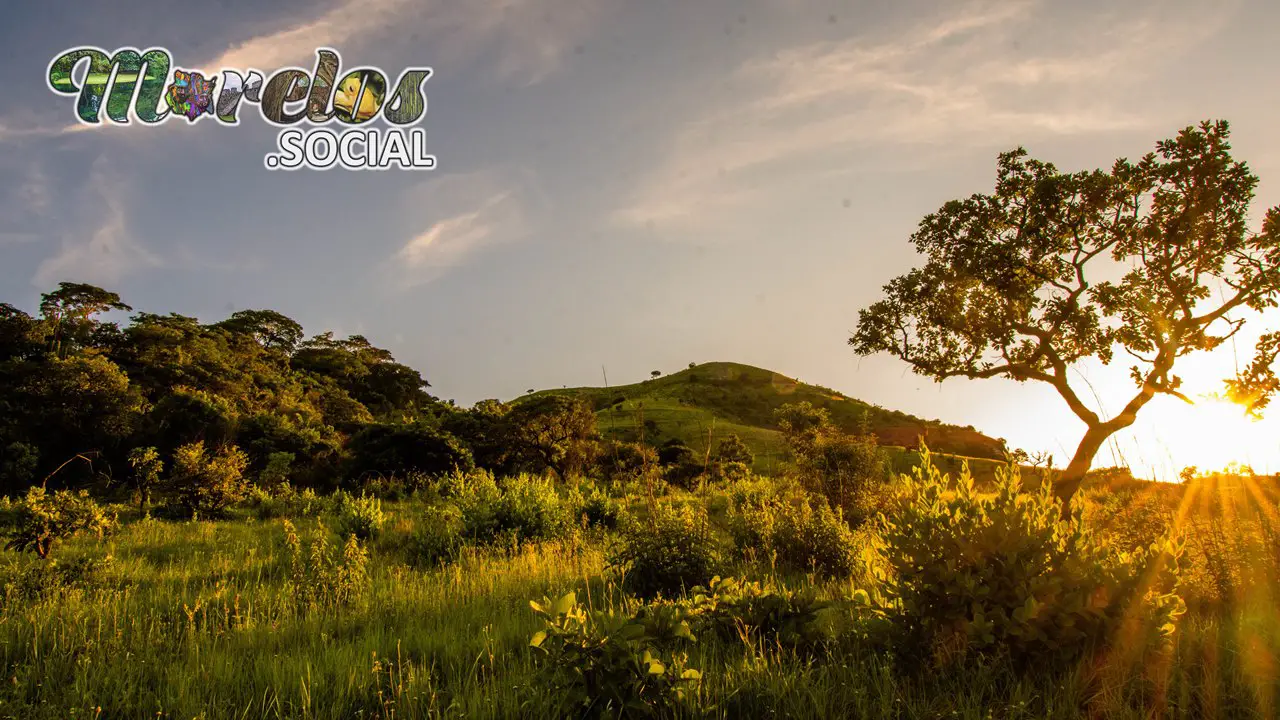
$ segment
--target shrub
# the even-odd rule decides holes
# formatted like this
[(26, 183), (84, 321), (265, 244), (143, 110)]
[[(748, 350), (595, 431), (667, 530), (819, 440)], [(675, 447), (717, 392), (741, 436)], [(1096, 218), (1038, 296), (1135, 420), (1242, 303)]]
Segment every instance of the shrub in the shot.
[(639, 596), (648, 597), (658, 594), (672, 596), (685, 589), (704, 584), (717, 574), (723, 562), (722, 550), (710, 527), (705, 508), (657, 506), (650, 522), (633, 521), (625, 528), (621, 544), (611, 552), (610, 565), (623, 573), (624, 587)]
[(170, 482), (176, 491), (179, 504), (189, 512), (203, 516), (220, 516), (231, 505), (244, 499), (249, 488), (242, 475), (248, 464), (248, 457), (235, 446), (221, 447), (215, 452), (207, 451), (202, 440), (178, 447), (174, 452), (172, 476)]
[(425, 565), (431, 565), (442, 562), (451, 562), (457, 558), (463, 546), (464, 523), (461, 511), (451, 503), (440, 506), (431, 507), (426, 510), (408, 544), (409, 555), (412, 562)]
[(553, 483), (547, 478), (524, 474), (503, 479), (500, 484), (488, 471), (478, 470), (467, 473), (455, 472), (442, 479), (441, 495), (456, 504), (461, 513), (466, 537), (482, 542), (508, 541), (517, 543), (529, 540), (549, 539), (561, 534), (570, 526), (569, 507), (561, 501)]
[(138, 496), (139, 508), (144, 511), (150, 505), (151, 493), (159, 483), (161, 473), (163, 469), (163, 463), (156, 448), (152, 447), (134, 448), (128, 455), (128, 460)]
[(623, 512), (622, 504), (600, 488), (592, 486), (587, 488), (585, 493), (578, 487), (567, 497), (567, 504), (572, 514), (571, 520), (593, 528), (616, 529)]
[(43, 486), (32, 486), (11, 511), (12, 524), (6, 549), (35, 552), (40, 558), (47, 558), (55, 542), (82, 533), (93, 533), (101, 537), (116, 526), (117, 519), (94, 501), (86, 491), (74, 492), (62, 489), (49, 495)]
[(934, 467), (926, 450), (912, 480), (905, 478), (907, 493), (891, 515), (883, 516), (884, 556), (891, 571), (886, 590), (896, 604), (894, 616), (906, 651), (945, 662), (973, 651), (1036, 659), (1071, 658), (1112, 636), (1125, 622), (1146, 623), (1157, 636), (1169, 636), (1184, 605), (1173, 590), (1177, 577), (1177, 557), (1166, 540), (1130, 555), (1119, 551), (1088, 533), (1078, 513), (1070, 520), (1061, 519), (1061, 507), (1048, 484), (1033, 494), (1023, 494), (1016, 464), (998, 470), (995, 494), (986, 497), (976, 492), (966, 466), (952, 491), (947, 477)]
[(294, 453), (286, 452), (273, 452), (268, 455), (265, 466), (259, 474), (258, 483), (267, 486), (273, 486), (288, 482), (295, 459)]
[(102, 557), (82, 556), (65, 563), (52, 559), (44, 562), (38, 561), (19, 565), (13, 568), (0, 583), (3, 593), (4, 607), (14, 602), (30, 603), (58, 598), (73, 590), (92, 592), (109, 588), (108, 576), (115, 564), (111, 555)]
[(538, 653), (538, 672), (533, 687), (549, 701), (544, 716), (586, 718), (609, 717), (670, 717), (678, 713), (702, 678), (697, 670), (685, 667), (688, 655), (668, 649), (677, 642), (690, 642), (695, 638), (676, 609), (637, 617), (611, 612), (586, 612), (572, 592), (554, 601), (530, 602), (531, 607), (545, 622), (545, 628), (534, 635), (529, 645)]
[(738, 641), (751, 644), (762, 640), (795, 648), (815, 648), (833, 636), (822, 621), (824, 612), (832, 607), (832, 603), (819, 600), (814, 590), (793, 591), (781, 586), (716, 576), (706, 586), (695, 587), (690, 592), (690, 597), (683, 605), (688, 608), (688, 622), (698, 634), (712, 634), (727, 642)]
[(290, 577), (287, 585), (291, 598), (300, 610), (337, 607), (351, 604), (368, 589), (369, 581), (366, 567), (368, 555), (354, 535), (348, 537), (341, 553), (337, 554), (328, 539), (328, 530), (318, 521), (312, 535), (308, 553), (304, 557), (302, 542), (293, 524), (287, 520), (283, 520), (285, 539), (290, 558)]
[(741, 481), (750, 477), (751, 473), (749, 465), (740, 462), (722, 461), (716, 461), (711, 464), (710, 471), (710, 481), (720, 483), (729, 483)]
[(381, 501), (375, 497), (362, 493), (358, 498), (344, 491), (337, 491), (334, 498), (337, 529), (341, 537), (354, 536), (361, 540), (368, 540), (376, 536), (381, 530), (385, 522), (385, 517), (381, 507)]
[(746, 444), (735, 434), (727, 437), (720, 442), (715, 453), (715, 459), (724, 463), (738, 463), (750, 467), (754, 461), (754, 455)]
[(779, 425), (795, 459), (800, 478), (811, 491), (825, 497), (831, 506), (841, 510), (846, 518), (857, 525), (875, 515), (879, 508), (879, 491), (883, 483), (886, 465), (885, 454), (867, 428), (865, 415), (862, 428), (857, 435), (846, 434), (832, 423), (826, 410), (804, 402), (785, 405), (776, 412)]
[(824, 502), (813, 503), (807, 497), (791, 500), (776, 498), (757, 503), (744, 503), (731, 509), (730, 518), (731, 533), (738, 549), (745, 552), (759, 550), (785, 568), (802, 571), (813, 571), (829, 577), (848, 577), (854, 572), (858, 556), (855, 536), (839, 511), (832, 511)]
[(248, 488), (247, 505), (259, 520), (268, 520), (276, 518), (288, 518), (313, 517), (318, 515), (328, 504), (309, 487), (299, 491), (287, 482), (282, 482), (269, 489), (256, 486)]
[(563, 505), (554, 485), (545, 477), (522, 474), (504, 479), (501, 484), (501, 492), (493, 506), (494, 534), (511, 538), (514, 542), (549, 539), (561, 535), (569, 525), (568, 508)]
[(414, 472), (433, 474), (447, 473), (456, 469), (469, 470), (475, 465), (471, 451), (453, 435), (429, 424), (420, 422), (412, 424), (385, 423), (368, 425), (353, 436), (349, 444), (351, 455), (349, 471), (351, 476), (404, 474)]

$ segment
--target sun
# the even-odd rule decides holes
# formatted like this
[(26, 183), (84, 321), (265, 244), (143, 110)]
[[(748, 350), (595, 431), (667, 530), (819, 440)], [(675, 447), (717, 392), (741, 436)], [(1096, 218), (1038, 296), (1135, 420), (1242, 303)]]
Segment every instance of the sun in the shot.
[(1149, 425), (1159, 446), (1156, 455), (1164, 455), (1169, 470), (1175, 473), (1183, 467), (1193, 466), (1202, 471), (1220, 471), (1232, 464), (1249, 465), (1259, 472), (1267, 472), (1268, 467), (1275, 464), (1272, 457), (1276, 438), (1274, 423), (1263, 422), (1249, 416), (1244, 407), (1216, 394), (1193, 398), (1194, 403), (1166, 403), (1150, 419)]

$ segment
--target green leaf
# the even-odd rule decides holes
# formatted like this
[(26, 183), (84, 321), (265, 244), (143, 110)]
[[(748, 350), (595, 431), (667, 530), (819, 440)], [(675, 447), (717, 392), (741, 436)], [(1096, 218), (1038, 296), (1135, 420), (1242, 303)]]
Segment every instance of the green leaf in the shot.
[(553, 605), (551, 610), (553, 614), (563, 614), (567, 612), (576, 605), (576, 593), (571, 591), (558, 599)]

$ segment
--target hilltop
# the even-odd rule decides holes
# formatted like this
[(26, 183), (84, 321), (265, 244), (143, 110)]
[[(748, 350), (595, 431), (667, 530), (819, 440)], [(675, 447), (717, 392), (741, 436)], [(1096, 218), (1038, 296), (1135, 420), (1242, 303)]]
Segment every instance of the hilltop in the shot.
[(562, 395), (586, 399), (596, 410), (600, 428), (606, 436), (628, 440), (644, 439), (653, 445), (677, 438), (699, 452), (706, 450), (708, 437), (716, 440), (737, 433), (756, 453), (758, 471), (772, 470), (783, 456), (783, 443), (774, 421), (774, 411), (786, 403), (806, 402), (827, 410), (835, 424), (849, 432), (857, 432), (864, 421), (883, 446), (915, 449), (922, 435), (930, 449), (945, 453), (976, 458), (1002, 459), (1004, 444), (969, 427), (961, 427), (924, 419), (857, 400), (829, 388), (808, 384), (769, 370), (732, 362), (709, 362), (676, 373), (628, 385), (545, 390), (525, 396)]

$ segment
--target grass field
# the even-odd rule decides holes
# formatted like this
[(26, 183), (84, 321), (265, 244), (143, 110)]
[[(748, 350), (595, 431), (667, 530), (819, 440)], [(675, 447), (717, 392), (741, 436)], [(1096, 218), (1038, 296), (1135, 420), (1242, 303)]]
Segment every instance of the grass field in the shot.
[[(321, 718), (542, 717), (530, 638), (541, 626), (528, 601), (572, 591), (593, 609), (621, 608), (633, 602), (622, 593), (605, 560), (615, 536), (605, 530), (577, 530), (557, 539), (511, 547), (466, 547), (455, 562), (417, 563), (412, 540), (428, 520), (429, 499), (414, 497), (384, 504), (385, 529), (368, 544), (368, 581), (350, 605), (307, 608), (290, 596), (290, 562), (283, 519), (256, 519), (245, 509), (225, 521), (128, 520), (108, 539), (75, 538), (55, 554), (60, 567), (74, 567), (78, 558), (110, 559), (95, 572), (54, 583), (40, 582), (42, 560), (8, 551), (0, 556), (4, 604), (0, 611), (0, 718)], [(1184, 616), (1162, 662), (1133, 666), (1124, 646), (1060, 670), (979, 661), (941, 674), (897, 662), (891, 652), (854, 643), (814, 655), (764, 643), (747, 648), (706, 638), (697, 644), (688, 662), (702, 671), (703, 682), (685, 714), (701, 717), (1023, 718), (1274, 717), (1280, 690), (1280, 625), (1275, 604), (1277, 581), (1240, 553), (1212, 560), (1216, 550), (1203, 543), (1188, 548), (1191, 594), (1229, 593)], [(1160, 508), (1220, 523), (1229, 516), (1235, 530), (1265, 517), (1240, 513), (1249, 501), (1223, 501), (1231, 492), (1137, 485), (1123, 489), (1092, 487), (1088, 500), (1098, 530), (1122, 536)], [(776, 579), (793, 588), (814, 587), (823, 596), (836, 598), (875, 581), (865, 572), (825, 583), (806, 573), (782, 573), (738, 556), (734, 573)], [(715, 490), (705, 499), (677, 491), (662, 502), (720, 505)], [(302, 516), (293, 520), (305, 541), (316, 520)], [(1243, 575), (1214, 580), (1215, 562)], [(640, 495), (623, 501), (642, 508)]]

